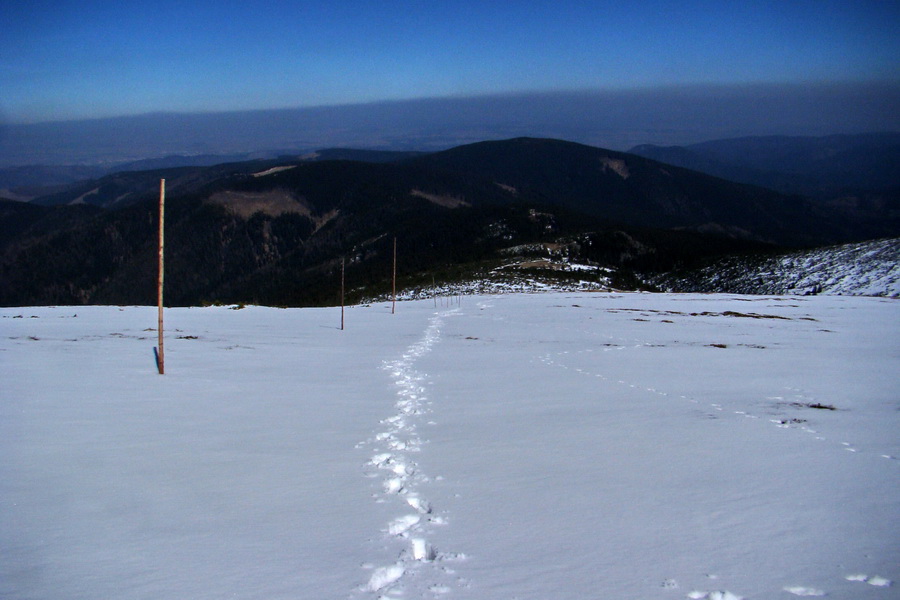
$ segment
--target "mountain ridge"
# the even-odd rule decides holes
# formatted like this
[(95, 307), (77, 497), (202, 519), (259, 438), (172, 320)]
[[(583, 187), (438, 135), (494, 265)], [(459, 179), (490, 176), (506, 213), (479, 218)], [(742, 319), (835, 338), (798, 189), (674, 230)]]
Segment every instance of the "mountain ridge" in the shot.
[(875, 132), (860, 134), (838, 134), (826, 136), (752, 136), (714, 140), (682, 146), (663, 146), (644, 144), (630, 148), (630, 153), (739, 182), (766, 187), (785, 193), (796, 193), (816, 197), (829, 196), (848, 191), (876, 191), (900, 188), (900, 132)]
[(900, 298), (900, 238), (893, 238), (768, 255), (723, 257), (706, 266), (684, 272), (672, 272), (649, 278), (659, 288), (687, 292), (712, 292), (803, 295), (858, 295)]
[[(297, 157), (222, 164), (211, 167), (183, 167), (148, 171), (116, 173), (97, 180), (86, 181), (64, 191), (33, 200), (41, 204), (87, 203), (107, 207), (149, 199), (156, 191), (158, 179), (165, 178), (173, 194), (196, 193), (210, 186), (265, 173), (269, 168), (300, 167), (281, 176), (286, 185), (297, 185), (296, 176), (308, 173), (314, 180), (319, 165), (330, 162), (329, 153), (345, 164), (344, 185), (353, 187), (355, 178), (370, 179), (372, 168), (355, 165), (360, 160), (347, 160), (341, 156), (378, 156), (364, 164), (376, 164), (382, 180), (397, 178), (412, 182), (407, 190), (393, 188), (392, 194), (408, 194), (424, 176), (435, 189), (418, 191), (426, 198), (448, 195), (441, 191), (478, 184), (477, 202), (510, 202), (526, 200), (638, 226), (691, 229), (784, 244), (803, 245), (843, 241), (853, 237), (835, 220), (829, 221), (818, 207), (799, 197), (786, 197), (767, 189), (750, 187), (623, 153), (566, 141), (541, 138), (516, 138), (509, 140), (478, 142), (443, 151), (417, 155), (341, 150), (324, 150), (324, 159)], [(486, 193), (487, 180), (506, 194)]]
[[(636, 156), (560, 140), (517, 138), (472, 144), (426, 155), (372, 155), (374, 162), (297, 157), (114, 174), (41, 200), (40, 205), (0, 202), (0, 304), (153, 303), (154, 293), (156, 200), (160, 177), (167, 182), (167, 296), (173, 304), (236, 302), (294, 305), (334, 303), (340, 262), (345, 259), (355, 298), (371, 296), (384, 284), (389, 268), (391, 239), (399, 238), (403, 252), (401, 282), (419, 285), (430, 277), (463, 278), (468, 271), (499, 268), (508, 248), (566, 248), (569, 258), (613, 271), (612, 285), (641, 288), (638, 272), (659, 272), (692, 266), (698, 259), (772, 248), (766, 241), (798, 246), (828, 243), (855, 234), (802, 198), (730, 182)], [(572, 277), (547, 268), (527, 250), (521, 262), (549, 277)], [(597, 270), (588, 278), (609, 280)]]

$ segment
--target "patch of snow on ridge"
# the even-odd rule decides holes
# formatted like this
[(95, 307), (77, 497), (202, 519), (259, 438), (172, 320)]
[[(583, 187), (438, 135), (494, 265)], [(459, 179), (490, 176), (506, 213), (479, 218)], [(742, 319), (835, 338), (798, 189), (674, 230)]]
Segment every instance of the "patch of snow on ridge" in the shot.
[(900, 237), (801, 251), (765, 259), (745, 258), (726, 258), (691, 275), (676, 278), (660, 277), (661, 285), (669, 288), (690, 291), (766, 294), (822, 295), (878, 296), (900, 298)]
[(253, 173), (253, 177), (256, 178), (262, 177), (274, 174), (280, 172), (296, 168), (296, 165), (286, 165), (280, 166), (273, 167), (264, 171)]
[[(456, 303), (456, 298), (460, 296), (559, 292), (605, 292), (612, 291), (610, 274), (614, 273), (611, 269), (586, 265), (559, 263), (565, 266), (559, 270), (587, 272), (577, 279), (559, 280), (516, 274), (500, 269), (486, 275), (482, 278), (424, 286), (410, 287), (397, 293), (397, 300), (433, 300), (435, 304), (442, 306)], [(390, 295), (383, 295), (363, 299), (360, 303), (365, 304), (390, 300)], [(585, 280), (581, 277), (593, 277)]]
[(630, 178), (630, 172), (624, 160), (620, 159), (614, 159), (608, 156), (600, 157), (600, 161), (603, 166), (604, 171), (611, 170), (624, 180)]
[(900, 238), (853, 244), (788, 255), (779, 259), (775, 272), (789, 277), (787, 293), (878, 296), (900, 297)]

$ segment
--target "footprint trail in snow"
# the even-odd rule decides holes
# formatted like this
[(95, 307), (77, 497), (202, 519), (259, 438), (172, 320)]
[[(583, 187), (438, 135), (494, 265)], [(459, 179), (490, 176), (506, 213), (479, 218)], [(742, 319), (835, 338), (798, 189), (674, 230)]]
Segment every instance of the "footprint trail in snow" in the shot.
[(392, 563), (382, 566), (364, 565), (371, 570), (367, 582), (359, 589), (385, 599), (402, 597), (412, 587), (437, 597), (450, 592), (453, 587), (463, 584), (446, 562), (464, 559), (462, 555), (439, 552), (428, 539), (434, 528), (447, 524), (445, 519), (435, 512), (431, 504), (418, 490), (419, 484), (430, 480), (413, 458), (422, 449), (423, 441), (417, 431), (431, 405), (424, 385), (428, 375), (415, 370), (414, 366), (418, 359), (428, 353), (439, 340), (444, 318), (457, 313), (458, 309), (439, 313), (432, 317), (422, 339), (409, 347), (399, 359), (385, 363), (383, 367), (392, 377), (398, 398), (394, 406), (396, 412), (381, 421), (381, 430), (365, 444), (374, 451), (365, 467), (369, 477), (381, 477), (381, 490), (374, 494), (377, 503), (388, 503), (397, 507), (396, 514), (381, 530), (389, 549), (396, 546), (398, 541), (400, 548)]
[[(707, 404), (711, 419), (717, 413), (725, 413), (726, 409), (719, 403), (702, 402), (688, 396), (668, 392), (636, 382), (623, 380), (590, 367), (570, 367), (568, 358), (593, 354), (594, 348), (572, 352), (566, 351), (544, 354), (536, 359), (547, 366), (573, 370), (581, 375), (593, 377), (603, 381), (608, 381), (639, 392), (643, 391), (657, 396), (683, 400), (695, 404)], [(770, 418), (752, 414), (745, 410), (733, 410), (732, 413), (747, 419), (767, 421), (776, 427), (784, 429), (796, 429), (814, 437), (819, 441), (828, 440), (819, 431), (807, 425), (804, 419), (786, 417)], [(786, 392), (791, 392), (791, 396), (768, 396), (765, 400), (789, 406), (826, 406), (802, 390), (795, 388), (785, 388)], [(620, 351), (654, 345), (649, 342), (637, 342), (607, 343), (601, 352)], [(840, 441), (840, 447), (850, 453), (857, 453), (858, 449), (850, 442)], [(890, 454), (877, 454), (882, 459), (896, 461), (896, 457)]]
[[(549, 367), (575, 371), (578, 374), (617, 384), (637, 391), (697, 404), (702, 404), (699, 400), (687, 396), (663, 391), (640, 383), (619, 379), (611, 373), (604, 372), (601, 368), (602, 362), (587, 363), (573, 359), (594, 353), (594, 348), (572, 352), (566, 351), (545, 354), (535, 359)], [(791, 396), (769, 396), (766, 400), (793, 406), (826, 406), (803, 390), (796, 388), (784, 388)], [(729, 591), (711, 591), (695, 590), (688, 593), (685, 597), (691, 600), (744, 600), (744, 597)], [(787, 429), (797, 429), (815, 436), (816, 440), (825, 441), (826, 437), (818, 435), (819, 432), (805, 425), (806, 421), (782, 417), (767, 420), (777, 427)], [(880, 575), (851, 574), (843, 577), (848, 581), (865, 583), (876, 588), (888, 588), (893, 586), (893, 581)], [(807, 597), (819, 597), (828, 596), (828, 592), (820, 588), (801, 585), (788, 585), (781, 589), (794, 596)], [(601, 352), (622, 351), (651, 344), (647, 342), (639, 343), (616, 341), (621, 343), (607, 343)], [(762, 424), (766, 419), (743, 410), (733, 410), (733, 415), (756, 420)], [(725, 407), (718, 403), (706, 403), (713, 412), (726, 413)], [(678, 589), (678, 583), (673, 579), (666, 579), (661, 586), (667, 589)], [(857, 453), (857, 449), (849, 442), (842, 441), (839, 446), (851, 453)], [(894, 455), (880, 454), (881, 459), (895, 460)], [(583, 366), (571, 366), (572, 362)], [(712, 580), (717, 577), (709, 576)]]

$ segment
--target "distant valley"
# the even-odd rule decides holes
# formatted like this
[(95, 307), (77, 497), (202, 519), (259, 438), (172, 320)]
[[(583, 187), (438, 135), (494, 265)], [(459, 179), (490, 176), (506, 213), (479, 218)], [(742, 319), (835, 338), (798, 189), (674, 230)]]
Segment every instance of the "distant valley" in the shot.
[[(552, 139), (518, 138), (476, 143), (431, 153), (335, 149), (275, 158), (188, 165), (163, 161), (132, 164), (130, 169), (58, 187), (27, 202), (0, 201), (0, 304), (153, 304), (155, 297), (156, 198), (160, 179), (167, 179), (167, 299), (177, 305), (237, 302), (295, 306), (336, 303), (341, 260), (345, 260), (351, 300), (376, 296), (386, 289), (392, 241), (398, 239), (400, 284), (408, 288), (472, 279), (499, 272), (512, 279), (531, 276), (554, 282), (593, 279), (598, 286), (645, 289), (661, 274), (698, 268), (726, 256), (779, 252), (779, 248), (804, 247), (900, 236), (900, 213), (892, 186), (898, 171), (872, 168), (869, 180), (851, 179), (844, 191), (867, 181), (869, 202), (842, 203), (749, 185), (641, 156)], [(867, 150), (869, 162), (896, 160), (890, 149), (874, 159), (871, 147)], [(586, 265), (586, 271), (559, 269), (566, 262)]]

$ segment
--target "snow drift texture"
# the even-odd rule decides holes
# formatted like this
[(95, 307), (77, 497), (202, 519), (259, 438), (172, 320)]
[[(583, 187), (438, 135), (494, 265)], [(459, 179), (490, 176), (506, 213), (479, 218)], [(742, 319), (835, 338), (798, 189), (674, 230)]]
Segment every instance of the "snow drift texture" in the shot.
[(666, 273), (658, 278), (662, 286), (694, 291), (766, 294), (841, 295), (900, 297), (900, 238), (892, 238), (800, 251), (767, 258), (728, 257), (685, 277)]
[(885, 298), (805, 297), (555, 294), (402, 301), (394, 316), (385, 304), (350, 308), (343, 333), (338, 309), (168, 309), (167, 375), (157, 376), (153, 362), (155, 309), (143, 307), (0, 308), (0, 500), (0, 596), (19, 599), (444, 598), (776, 599), (802, 596), (862, 600), (896, 597), (900, 560), (900, 445), (897, 376), (900, 354), (900, 303)]

